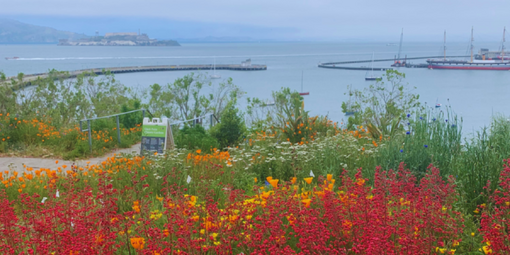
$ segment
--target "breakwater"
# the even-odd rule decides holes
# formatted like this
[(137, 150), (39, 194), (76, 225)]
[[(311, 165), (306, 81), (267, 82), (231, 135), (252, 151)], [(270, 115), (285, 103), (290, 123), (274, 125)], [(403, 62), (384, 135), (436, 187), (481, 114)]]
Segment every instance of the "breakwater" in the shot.
[[(395, 61), (395, 59), (373, 59), (375, 60), (369, 59), (371, 60), (354, 60), (334, 62), (319, 63), (318, 66), (320, 68), (336, 69), (351, 70), (372, 70), (372, 68), (363, 66), (362, 67), (344, 66), (341, 65), (350, 64), (362, 63), (379, 62), (384, 62)], [(399, 60), (404, 61), (420, 59), (441, 59), (445, 56), (426, 56), (424, 57), (407, 57), (404, 59)], [(374, 67), (373, 70), (378, 71), (391, 70), (393, 68), (388, 68)], [(446, 58), (455, 58), (468, 57), (470, 56), (446, 56)], [(417, 65), (408, 66), (417, 68)]]
[[(126, 73), (143, 72), (173, 71), (208, 71), (213, 69), (213, 65), (209, 64), (205, 65), (167, 65), (145, 66), (116, 67), (104, 68), (80, 69), (82, 70), (69, 71), (65, 76), (65, 78), (76, 78), (78, 75), (86, 73), (93, 73), (99, 75), (103, 74), (108, 71), (114, 74)], [(222, 65), (216, 65), (214, 69), (219, 70), (244, 71), (260, 71), (267, 70), (267, 65), (259, 65), (225, 64)], [(32, 82), (40, 78), (42, 79), (48, 77), (50, 73), (39, 73), (35, 74), (23, 75), (23, 83), (30, 86)], [(17, 79), (17, 77), (10, 77), (6, 80)], [(55, 78), (61, 78), (60, 76)]]

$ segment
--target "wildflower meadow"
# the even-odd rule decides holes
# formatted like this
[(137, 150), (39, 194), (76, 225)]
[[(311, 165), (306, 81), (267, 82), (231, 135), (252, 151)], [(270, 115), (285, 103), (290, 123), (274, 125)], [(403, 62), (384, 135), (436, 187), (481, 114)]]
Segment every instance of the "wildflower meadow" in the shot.
[[(198, 124), (173, 128), (177, 146), (161, 154), (155, 153), (114, 155), (100, 164), (65, 165), (58, 158), (50, 169), (25, 166), (23, 170), (0, 169), (0, 254), (344, 254), (507, 254), (510, 250), (510, 238), (507, 219), (510, 209), (510, 122), (496, 116), (490, 126), (468, 137), (462, 132), (462, 121), (449, 106), (441, 111), (423, 108), (413, 102), (413, 106), (387, 108), (394, 112), (378, 115), (359, 104), (354, 116), (345, 122), (336, 123), (323, 116), (309, 116), (300, 93), (285, 89), (273, 93), (275, 110), (256, 106), (262, 102), (254, 99), (245, 113), (235, 107), (236, 98), (232, 97), (229, 104), (213, 107), (203, 98), (189, 103), (195, 106), (192, 116), (219, 109), (219, 123), (207, 130)], [(34, 116), (30, 119), (13, 111), (0, 114), (1, 136), (5, 151), (19, 151), (16, 146), (44, 148), (61, 155), (87, 147), (88, 130), (82, 133), (75, 123), (65, 124), (50, 117)], [(116, 147), (115, 127), (106, 124), (91, 130), (96, 152)], [(122, 127), (122, 139), (134, 143), (140, 139), (141, 126), (135, 121)], [(155, 112), (163, 112), (161, 103), (148, 108)], [(380, 129), (376, 122), (391, 123)], [(66, 144), (68, 149), (58, 149)]]

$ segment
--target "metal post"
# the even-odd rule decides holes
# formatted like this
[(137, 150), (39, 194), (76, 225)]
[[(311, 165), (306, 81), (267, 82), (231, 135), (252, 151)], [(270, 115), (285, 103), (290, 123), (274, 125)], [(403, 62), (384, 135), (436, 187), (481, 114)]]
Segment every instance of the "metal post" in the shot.
[(214, 127), (213, 126), (213, 114), (211, 114), (210, 117), (210, 128)]
[(142, 122), (145, 117), (145, 110), (142, 110), (142, 115), (143, 113), (142, 120)]
[(92, 141), (91, 134), (92, 130), (91, 129), (90, 120), (87, 120), (88, 130), (89, 142), (89, 146), (91, 154), (92, 154)]
[(116, 117), (117, 131), (118, 144), (120, 145), (121, 143), (120, 128), (119, 127), (119, 116), (117, 115)]
[(193, 125), (194, 128), (196, 124), (196, 119), (193, 119), (193, 123), (192, 121)]
[(83, 129), (82, 126), (82, 122), (80, 119), (79, 123), (80, 127), (80, 131), (81, 133)]

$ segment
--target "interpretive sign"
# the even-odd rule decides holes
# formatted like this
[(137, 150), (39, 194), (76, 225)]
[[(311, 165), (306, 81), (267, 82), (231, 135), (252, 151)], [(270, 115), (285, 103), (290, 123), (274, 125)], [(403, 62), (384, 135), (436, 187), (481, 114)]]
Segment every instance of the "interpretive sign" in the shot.
[(166, 149), (167, 145), (168, 134), (167, 130), (169, 129), (168, 122), (166, 118), (161, 119), (157, 118), (153, 118), (151, 121), (149, 118), (144, 118), (143, 123), (142, 129), (142, 133), (141, 154), (148, 152), (152, 153), (156, 152), (159, 154), (163, 154)]

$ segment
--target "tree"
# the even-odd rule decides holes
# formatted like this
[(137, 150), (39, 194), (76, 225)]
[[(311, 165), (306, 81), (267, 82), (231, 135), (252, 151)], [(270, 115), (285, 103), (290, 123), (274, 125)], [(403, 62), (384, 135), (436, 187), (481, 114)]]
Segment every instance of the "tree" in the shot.
[(410, 88), (403, 80), (406, 75), (395, 70), (387, 70), (382, 80), (377, 82), (362, 90), (353, 90), (348, 92), (350, 97), (354, 97), (354, 102), (343, 103), (342, 108), (344, 112), (352, 111), (355, 112), (354, 116), (349, 118), (348, 123), (348, 128), (352, 129), (359, 125), (363, 125), (367, 127), (372, 135), (377, 139), (381, 135), (392, 135), (395, 131), (403, 129), (404, 119), (407, 114), (413, 113), (421, 109), (419, 101), (419, 95), (412, 92), (416, 87)]
[[(237, 100), (243, 93), (237, 86), (233, 84), (231, 77), (225, 82), (221, 83), (215, 88), (210, 81), (206, 83), (203, 76), (192, 73), (176, 80), (172, 83), (162, 86), (155, 84), (151, 86), (149, 105), (149, 109), (157, 116), (164, 116), (174, 119), (187, 120), (202, 116), (211, 113), (219, 117), (229, 102)], [(211, 88), (207, 93), (204, 88)]]
[(242, 137), (246, 130), (245, 123), (242, 116), (240, 115), (239, 111), (235, 106), (235, 101), (230, 101), (224, 110), (221, 115), (220, 123), (215, 126), (211, 131), (211, 134), (218, 140), (220, 144), (220, 148), (225, 148), (229, 146), (233, 147), (237, 145), (241, 141)]

